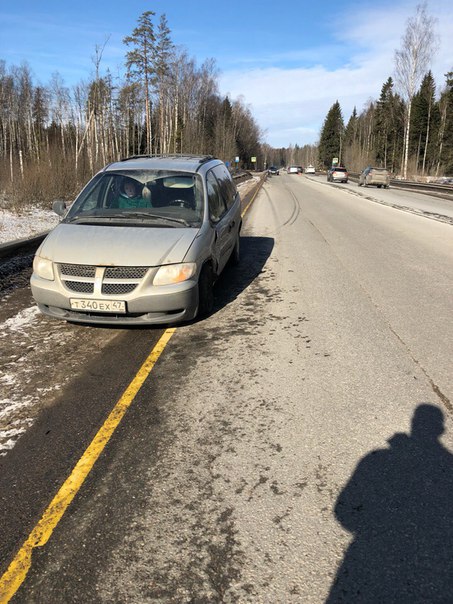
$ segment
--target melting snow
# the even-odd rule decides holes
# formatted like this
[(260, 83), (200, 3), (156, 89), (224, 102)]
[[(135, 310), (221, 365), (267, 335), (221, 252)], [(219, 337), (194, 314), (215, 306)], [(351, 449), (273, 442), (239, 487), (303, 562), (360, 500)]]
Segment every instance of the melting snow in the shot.
[(1, 327), (1, 331), (8, 329), (12, 331), (20, 331), (24, 332), (26, 327), (33, 322), (36, 317), (39, 313), (37, 306), (33, 306), (28, 308), (21, 311), (16, 315), (6, 320)]
[(31, 237), (48, 231), (55, 227), (59, 222), (59, 218), (52, 210), (45, 210), (34, 207), (19, 212), (15, 212), (4, 209), (0, 209), (0, 244), (14, 241), (19, 239)]
[[(12, 448), (17, 440), (18, 436), (24, 432), (28, 426), (32, 423), (30, 419), (22, 416), (21, 420), (8, 425), (8, 418), (17, 413), (20, 409), (24, 410), (35, 402), (32, 397), (27, 397), (22, 395), (19, 388), (17, 399), (14, 395), (7, 399), (0, 400), (0, 419), (2, 423), (6, 420), (6, 427), (0, 427), (0, 456), (4, 455), (6, 451)], [(9, 318), (0, 325), (0, 334), (2, 339), (10, 341), (14, 334), (18, 335), (21, 341), (18, 342), (19, 350), (28, 344), (22, 338), (28, 335), (27, 332), (30, 326), (34, 323), (39, 312), (36, 305), (22, 310), (12, 317)], [(0, 377), (0, 383), (4, 390), (16, 392), (17, 375), (14, 371), (14, 366), (21, 362), (23, 358), (16, 358), (5, 365), (4, 370), (9, 368), (9, 371), (4, 371)], [(22, 381), (26, 381), (25, 376), (25, 372), (33, 373), (33, 368), (24, 371), (18, 376)], [(19, 427), (13, 427), (14, 423)]]

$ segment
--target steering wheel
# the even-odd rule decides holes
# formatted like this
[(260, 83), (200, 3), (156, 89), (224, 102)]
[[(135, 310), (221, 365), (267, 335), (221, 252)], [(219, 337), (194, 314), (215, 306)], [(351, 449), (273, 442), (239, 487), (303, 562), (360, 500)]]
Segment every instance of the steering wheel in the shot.
[(170, 201), (168, 205), (171, 206), (183, 207), (185, 208), (192, 209), (192, 206), (189, 201), (181, 199), (177, 199)]

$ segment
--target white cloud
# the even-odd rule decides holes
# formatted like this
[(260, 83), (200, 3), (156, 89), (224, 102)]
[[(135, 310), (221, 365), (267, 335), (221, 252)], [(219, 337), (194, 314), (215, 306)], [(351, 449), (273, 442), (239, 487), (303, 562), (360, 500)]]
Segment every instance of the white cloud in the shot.
[[(278, 147), (296, 143), (302, 145), (316, 142), (326, 114), (336, 99), (341, 103), (344, 120), (348, 120), (355, 105), (359, 113), (369, 100), (378, 98), (383, 84), (394, 72), (394, 51), (401, 47), (401, 39), (404, 34), (408, 18), (414, 15), (415, 5), (411, 2), (393, 6), (356, 9), (353, 14), (344, 14), (343, 19), (337, 22), (335, 34), (343, 53), (349, 49), (349, 58), (346, 64), (336, 69), (329, 68), (328, 53), (320, 52), (320, 64), (309, 68), (274, 68), (237, 69), (222, 73), (220, 80), (220, 90), (234, 98), (243, 96), (246, 103), (250, 105), (257, 122), (266, 133), (264, 138), (269, 144)], [(438, 18), (436, 28), (441, 43), (430, 67), (440, 89), (445, 83), (444, 74), (453, 67), (453, 13), (449, 1), (439, 0), (428, 5), (428, 13)], [(307, 56), (307, 51), (301, 49), (300, 57)]]
[(378, 96), (382, 83), (388, 78), (388, 72), (377, 75), (375, 70), (368, 70), (366, 66), (348, 67), (329, 72), (325, 67), (318, 66), (311, 69), (263, 69), (250, 72), (231, 72), (222, 76), (220, 85), (223, 92), (229, 92), (233, 99), (243, 94), (246, 103), (251, 105), (253, 113), (261, 127), (267, 129), (266, 139), (272, 146), (286, 146), (290, 143), (306, 144), (316, 142), (323, 121), (329, 109), (337, 99), (340, 103), (344, 114), (343, 119), (348, 120), (354, 106), (360, 110), (371, 95)]

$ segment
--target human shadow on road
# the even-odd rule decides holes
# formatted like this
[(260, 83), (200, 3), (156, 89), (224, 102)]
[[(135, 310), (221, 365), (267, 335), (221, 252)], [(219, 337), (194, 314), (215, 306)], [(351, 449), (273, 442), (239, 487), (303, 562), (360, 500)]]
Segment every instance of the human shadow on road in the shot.
[(335, 516), (344, 528), (353, 534), (353, 540), (345, 555), (327, 600), (328, 604), (340, 602), (355, 603), (453, 603), (453, 455), (440, 443), (439, 438), (444, 431), (444, 416), (439, 408), (429, 404), (420, 404), (414, 413), (410, 435), (398, 432), (389, 438), (389, 448), (373, 451), (360, 461), (352, 477), (339, 496), (335, 508)]

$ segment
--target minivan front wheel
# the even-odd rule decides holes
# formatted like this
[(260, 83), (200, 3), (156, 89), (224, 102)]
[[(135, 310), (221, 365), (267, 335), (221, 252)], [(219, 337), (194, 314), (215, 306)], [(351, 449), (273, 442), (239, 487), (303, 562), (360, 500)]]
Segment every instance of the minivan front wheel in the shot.
[(212, 267), (210, 264), (206, 264), (202, 269), (198, 282), (198, 293), (199, 297), (198, 312), (198, 316), (202, 317), (206, 317), (212, 312), (214, 304), (214, 295), (213, 290), (214, 280)]

